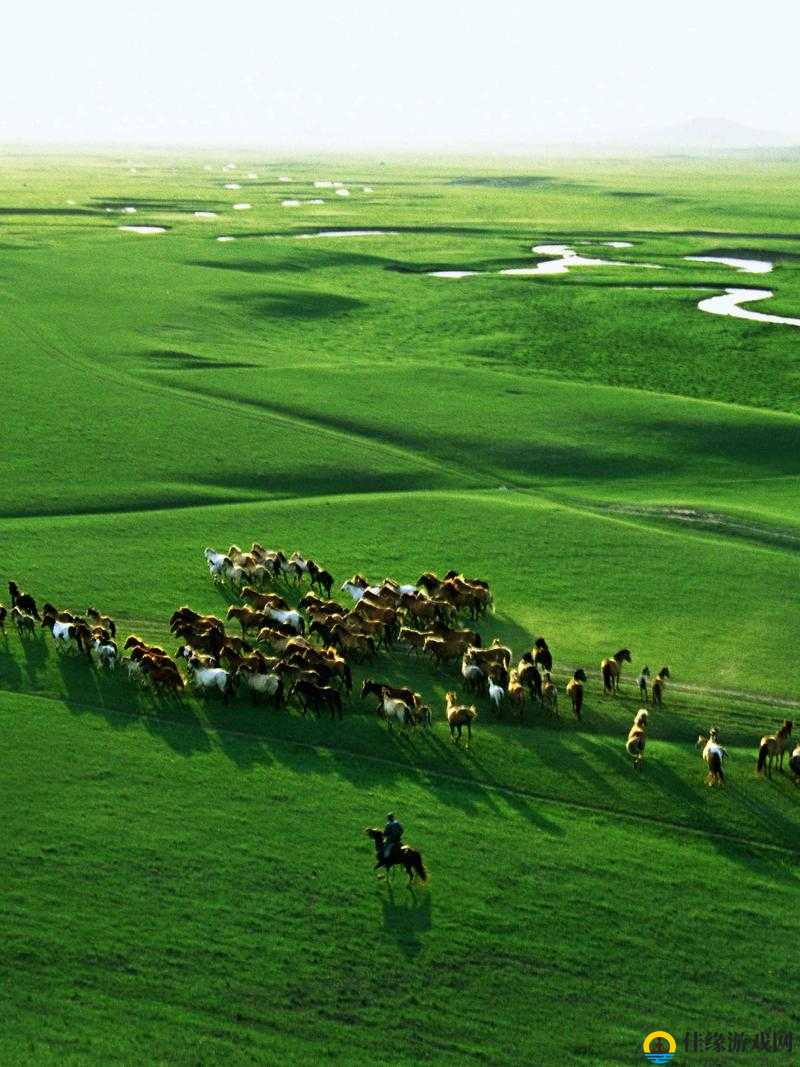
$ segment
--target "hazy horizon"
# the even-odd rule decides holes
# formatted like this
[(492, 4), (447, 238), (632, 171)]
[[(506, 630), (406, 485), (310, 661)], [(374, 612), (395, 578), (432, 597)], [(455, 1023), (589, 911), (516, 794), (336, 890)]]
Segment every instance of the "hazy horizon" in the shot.
[(759, 23), (749, 24), (750, 6), (713, 0), (704, 5), (678, 0), (664, 14), (628, 0), (552, 10), (509, 0), (476, 11), (452, 0), (441, 0), (434, 8), (412, 0), (393, 12), (359, 1), (333, 7), (311, 0), (299, 14), (245, 2), (232, 11), (178, 2), (163, 8), (147, 0), (127, 14), (88, 0), (52, 12), (37, 4), (6, 14), (7, 42), (36, 40), (36, 49), (10, 48), (0, 72), (4, 106), (0, 119), (0, 144), (31, 146), (253, 147), (324, 152), (470, 153), (484, 151), (521, 152), (547, 146), (578, 149), (613, 144), (669, 144), (669, 128), (676, 127), (675, 142), (716, 147), (800, 143), (800, 126), (786, 105), (793, 99), (794, 45), (800, 10), (780, 1), (761, 5)]

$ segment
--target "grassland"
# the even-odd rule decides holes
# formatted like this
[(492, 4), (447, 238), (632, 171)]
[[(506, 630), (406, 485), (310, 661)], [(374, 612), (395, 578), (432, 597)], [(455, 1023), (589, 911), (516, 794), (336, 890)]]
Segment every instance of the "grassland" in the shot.
[[(82, 609), (90, 600), (143, 636), (165, 640), (166, 618), (178, 602), (220, 612), (226, 600), (207, 580), (201, 548), (255, 540), (313, 553), (341, 579), (358, 569), (376, 578), (455, 566), (491, 579), (498, 611), (483, 629), (521, 649), (544, 632), (562, 672), (582, 663), (593, 674), (584, 728), (532, 716), (523, 728), (482, 711), (472, 752), (452, 748), (440, 720), (429, 737), (390, 737), (356, 699), (341, 728), (235, 705), (165, 704), (11, 634), (0, 648), (0, 709), (11, 801), (4, 843), (9, 1023), (0, 1039), (0, 1063), (256, 1063), (636, 1063), (645, 1032), (792, 1030), (798, 791), (783, 777), (764, 784), (752, 776), (754, 744), (796, 701), (800, 444), (797, 331), (700, 314), (695, 289), (751, 284), (728, 268), (685, 262), (684, 255), (747, 252), (775, 261), (768, 312), (800, 315), (800, 223), (793, 205), (796, 165), (674, 161), (547, 164), (239, 159), (232, 175), (219, 157), (6, 157), (0, 162), (0, 356), (6, 388), (0, 502), (3, 572), (40, 595)], [(599, 696), (598, 659), (627, 644), (637, 665), (670, 663), (676, 685), (654, 720), (645, 773), (633, 777), (621, 744), (636, 703)], [(364, 826), (397, 807), (433, 873), (430, 889), (374, 886)], [(591, 241), (592, 253), (665, 268), (593, 268), (554, 278), (429, 278), (427, 269), (493, 270), (531, 264), (533, 243)], [(732, 754), (727, 792), (707, 791), (692, 741), (713, 720)], [(372, 667), (439, 700), (452, 679), (393, 651)], [(298, 234), (332, 229), (393, 231), (385, 236), (296, 240)], [(347, 199), (310, 184), (326, 177), (353, 182)], [(165, 226), (165, 235), (120, 233), (121, 224)], [(284, 198), (324, 198), (325, 204), (281, 208)], [(634, 247), (613, 253), (601, 243), (621, 238)]]

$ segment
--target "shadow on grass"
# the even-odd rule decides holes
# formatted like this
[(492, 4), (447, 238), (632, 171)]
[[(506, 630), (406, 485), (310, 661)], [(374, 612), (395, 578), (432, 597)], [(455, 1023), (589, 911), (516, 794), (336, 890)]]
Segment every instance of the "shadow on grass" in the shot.
[(221, 300), (238, 304), (255, 318), (264, 319), (292, 319), (311, 320), (344, 315), (368, 306), (367, 302), (333, 293), (310, 290), (274, 292), (267, 294), (255, 293), (221, 294)]
[(395, 876), (389, 875), (376, 895), (382, 910), (383, 931), (392, 938), (407, 957), (413, 958), (419, 954), (425, 945), (420, 936), (432, 929), (432, 897), (427, 888), (403, 885), (402, 889), (398, 888), (402, 874), (402, 882), (406, 883), (405, 873), (398, 870)]
[(42, 217), (98, 216), (105, 213), (98, 209), (71, 207), (60, 208), (50, 207), (18, 207), (0, 206), (0, 216), (13, 216), (11, 215)]

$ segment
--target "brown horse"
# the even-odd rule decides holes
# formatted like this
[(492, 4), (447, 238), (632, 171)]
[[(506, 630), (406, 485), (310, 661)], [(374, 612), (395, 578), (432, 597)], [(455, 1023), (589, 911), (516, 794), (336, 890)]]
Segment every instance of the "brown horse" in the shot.
[(94, 608), (90, 606), (86, 610), (86, 615), (91, 619), (94, 624), (104, 627), (109, 631), (112, 638), (116, 638), (116, 625), (114, 620), (111, 616), (103, 615)]
[(467, 728), (468, 739), (465, 747), (468, 747), (472, 739), (471, 724), (479, 716), (475, 706), (458, 705), (455, 691), (451, 691), (446, 694), (446, 705), (445, 712), (453, 742), (457, 743), (461, 740), (463, 726)]
[(652, 704), (659, 707), (663, 706), (663, 693), (666, 683), (666, 679), (670, 678), (670, 672), (668, 666), (663, 666), (653, 680), (652, 685)]
[(779, 759), (779, 771), (783, 773), (783, 759), (785, 750), (788, 746), (794, 723), (790, 720), (785, 720), (775, 735), (767, 735), (760, 739), (757, 766), (757, 774), (763, 774), (765, 767), (771, 779), (774, 760)]
[(604, 692), (611, 694), (618, 692), (622, 663), (626, 662), (631, 663), (631, 654), (629, 649), (623, 648), (616, 652), (612, 657), (604, 658), (601, 663), (601, 671), (603, 680)]
[(373, 841), (375, 848), (377, 861), (374, 869), (386, 867), (390, 875), (394, 866), (401, 865), (405, 868), (410, 885), (416, 875), (424, 883), (427, 879), (427, 873), (422, 860), (421, 854), (416, 850), (406, 846), (395, 847), (388, 858), (384, 857), (383, 851), (384, 845), (384, 832), (378, 828), (367, 828), (365, 832)]
[(573, 711), (578, 721), (581, 722), (581, 712), (583, 703), (584, 691), (584, 684), (587, 680), (587, 676), (585, 672), (582, 668), (578, 668), (573, 674), (572, 678), (568, 683), (566, 687), (566, 692), (571, 701)]
[(545, 671), (543, 676), (542, 697), (542, 704), (554, 712), (558, 718), (558, 691), (556, 686), (553, 682), (549, 671)]

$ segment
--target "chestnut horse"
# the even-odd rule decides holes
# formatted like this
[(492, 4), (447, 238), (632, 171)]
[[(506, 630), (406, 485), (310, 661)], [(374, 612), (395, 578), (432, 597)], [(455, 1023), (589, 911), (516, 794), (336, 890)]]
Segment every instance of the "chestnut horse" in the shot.
[(623, 648), (618, 651), (611, 657), (603, 659), (601, 663), (601, 667), (604, 689), (605, 693), (616, 693), (619, 688), (619, 683), (622, 663), (626, 662), (631, 663), (631, 654), (629, 649)]
[(456, 692), (451, 691), (446, 694), (446, 706), (445, 711), (453, 742), (457, 743), (461, 740), (463, 726), (467, 728), (468, 739), (465, 747), (469, 747), (472, 737), (471, 724), (479, 715), (474, 705), (468, 706), (457, 704)]
[(764, 736), (760, 739), (757, 766), (757, 773), (762, 775), (766, 766), (768, 777), (772, 777), (772, 769), (774, 761), (779, 758), (779, 770), (782, 774), (784, 752), (789, 743), (789, 739), (793, 728), (793, 722), (785, 719), (782, 725), (775, 735)]

